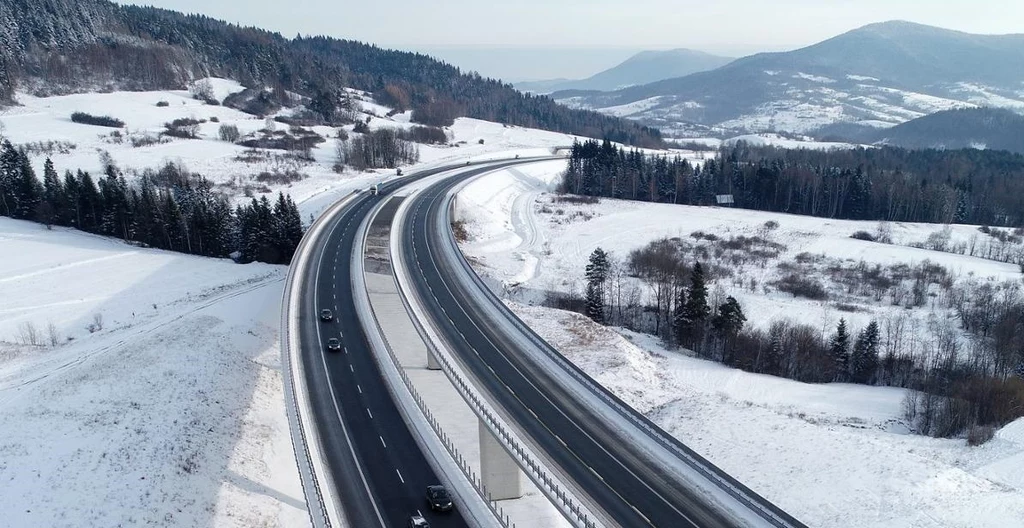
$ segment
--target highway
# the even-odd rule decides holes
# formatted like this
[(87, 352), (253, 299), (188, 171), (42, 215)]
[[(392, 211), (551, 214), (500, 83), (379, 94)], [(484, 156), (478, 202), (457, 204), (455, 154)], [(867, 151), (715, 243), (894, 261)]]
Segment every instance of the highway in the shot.
[(722, 501), (710, 500), (707, 492), (684, 484), (674, 472), (636, 447), (637, 439), (611, 425), (600, 409), (591, 408), (562, 386), (564, 380), (535, 362), (521, 348), (526, 341), (507, 325), (488, 316), (487, 301), (477, 284), (469, 284), (454, 271), (460, 265), (444, 258), (442, 249), (450, 242), (446, 224), (449, 190), (478, 171), (470, 171), (431, 186), (411, 199), (410, 211), (400, 229), (403, 262), (413, 277), (413, 287), (428, 312), (429, 317), (461, 364), (490, 397), (560, 471), (588, 495), (591, 505), (601, 509), (609, 521), (624, 527), (669, 527), (804, 526), (730, 478), (729, 482), (770, 512), (753, 523), (739, 522), (736, 515), (722, 509)]
[[(301, 351), (311, 403), (332, 478), (344, 505), (345, 515), (352, 527), (404, 527), (410, 515), (421, 511), (433, 527), (463, 527), (468, 525), (458, 511), (434, 514), (428, 510), (425, 498), (426, 486), (440, 482), (412, 436), (390, 396), (370, 349), (352, 300), (350, 271), (351, 255), (356, 246), (356, 231), (364, 218), (383, 195), (402, 185), (445, 170), (437, 169), (393, 181), (381, 186), (381, 197), (364, 192), (341, 210), (323, 230), (323, 239), (311, 245), (309, 267), (298, 287), (302, 303), (299, 315)], [(338, 352), (326, 352), (325, 344), (331, 337), (339, 338), (344, 348)], [(318, 315), (322, 308), (330, 308), (335, 315), (334, 322), (321, 322)]]

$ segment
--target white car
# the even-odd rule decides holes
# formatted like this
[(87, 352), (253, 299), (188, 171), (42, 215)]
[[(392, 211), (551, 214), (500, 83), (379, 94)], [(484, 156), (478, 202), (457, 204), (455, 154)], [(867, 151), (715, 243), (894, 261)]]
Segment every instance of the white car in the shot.
[(408, 528), (429, 528), (429, 524), (423, 516), (419, 515), (414, 515), (409, 518), (408, 524)]

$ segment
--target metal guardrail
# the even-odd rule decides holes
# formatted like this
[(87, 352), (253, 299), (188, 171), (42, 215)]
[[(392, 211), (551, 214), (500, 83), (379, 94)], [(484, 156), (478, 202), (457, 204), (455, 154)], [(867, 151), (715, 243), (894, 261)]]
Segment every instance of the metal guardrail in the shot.
[[(502, 445), (519, 466), (568, 521), (578, 528), (598, 528), (598, 524), (591, 517), (591, 513), (569, 492), (564, 490), (557, 478), (552, 477), (537, 457), (491, 408), (454, 361), (450, 352), (440, 344), (445, 342), (430, 323), (417, 293), (407, 285), (412, 279), (399, 258), (394, 257), (402, 253), (398, 237), (392, 237), (390, 242), (395, 281), (402, 299), (411, 318), (431, 352), (438, 361), (447, 377), (480, 420)], [(400, 224), (408, 209), (408, 200), (397, 209), (394, 224)], [(470, 476), (482, 493), (486, 493), (476, 475)], [(462, 457), (455, 454), (464, 470), (469, 470)]]
[(308, 390), (305, 384), (305, 365), (302, 361), (297, 318), (299, 300), (297, 284), (304, 277), (309, 259), (308, 247), (321, 236), (323, 230), (333, 216), (352, 199), (351, 195), (329, 208), (309, 229), (297, 248), (285, 282), (281, 320), (281, 352), (285, 394), (285, 400), (291, 438), (310, 521), (315, 528), (345, 528), (349, 526), (341, 506), (341, 502), (333, 483), (327, 474), (327, 465), (320, 440), (318, 424), (313, 419)]
[[(389, 341), (373, 307), (365, 284), (364, 265), (365, 251), (370, 225), (379, 212), (389, 200), (382, 200), (366, 218), (357, 231), (357, 238), (361, 241), (359, 250), (352, 252), (352, 275), (354, 300), (360, 320), (369, 339), (374, 356), (396, 405), (411, 430), (421, 435), (413, 434), (423, 451), (432, 453), (436, 446), (428, 444), (427, 434), (432, 434), (465, 477), (468, 486), (486, 508), (489, 516), (502, 528), (514, 528), (505, 512), (491, 500), (482, 486), (480, 480), (469, 467), (464, 457), (459, 454), (451, 439), (442, 429), (438, 420), (434, 417), (407, 374)], [(440, 462), (432, 464), (439, 475), (448, 480), (451, 487), (458, 487), (455, 479)], [(465, 514), (467, 505), (473, 513), (473, 504), (464, 501), (461, 507)], [(429, 432), (422, 430), (424, 425), (429, 425)], [(466, 520), (478, 520), (479, 514)], [(409, 405), (410, 399), (415, 405)]]
[(494, 294), (475, 271), (459, 247), (451, 227), (452, 204), (458, 192), (478, 177), (469, 179), (454, 188), (446, 195), (446, 214), (437, 220), (437, 228), (446, 234), (445, 240), (449, 249), (467, 276), (475, 283), (485, 299), (551, 360), (610, 408), (678, 458), (718, 488), (725, 491), (733, 498), (777, 527), (804, 526), (800, 522), (782, 515), (753, 498), (764, 499), (667, 433), (611, 393), (578, 367), (556, 351), (517, 316)]

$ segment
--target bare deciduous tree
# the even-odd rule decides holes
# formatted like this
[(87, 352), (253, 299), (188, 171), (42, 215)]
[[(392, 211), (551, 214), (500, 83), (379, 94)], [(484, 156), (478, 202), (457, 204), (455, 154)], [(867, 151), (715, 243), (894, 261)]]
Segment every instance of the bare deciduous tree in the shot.
[(24, 322), (18, 325), (19, 338), (20, 342), (25, 345), (38, 346), (41, 344), (41, 334), (33, 323), (29, 322)]
[(95, 313), (93, 317), (93, 321), (87, 326), (87, 330), (91, 333), (100, 332), (103, 328), (103, 317), (102, 313)]
[(51, 320), (47, 326), (47, 336), (51, 347), (56, 347), (60, 341), (60, 337), (56, 326)]

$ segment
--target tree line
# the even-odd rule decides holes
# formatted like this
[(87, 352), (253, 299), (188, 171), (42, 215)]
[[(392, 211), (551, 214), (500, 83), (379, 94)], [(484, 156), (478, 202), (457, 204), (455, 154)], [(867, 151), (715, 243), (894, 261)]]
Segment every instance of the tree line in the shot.
[(131, 185), (113, 164), (108, 164), (103, 175), (94, 179), (89, 172), (68, 170), (61, 178), (49, 157), (45, 162), (42, 182), (38, 178), (27, 154), (5, 140), (0, 150), (0, 216), (74, 228), (87, 232), (117, 238), (144, 246), (210, 257), (232, 257), (241, 262), (289, 263), (303, 235), (303, 227), (299, 210), (291, 197), (280, 193), (273, 204), (266, 196), (232, 208), (227, 198), (214, 190), (212, 182), (172, 164), (144, 174)]
[(735, 207), (832, 218), (909, 222), (961, 223), (1018, 227), (1024, 225), (1024, 156), (1003, 151), (974, 150), (909, 150), (891, 147), (832, 150), (786, 149), (752, 146), (743, 142), (721, 149), (717, 156), (696, 165), (678, 157), (646, 155), (637, 150), (618, 148), (609, 141), (574, 143), (561, 189), (575, 194), (677, 204), (715, 205), (717, 195), (733, 195)]
[(736, 298), (709, 290), (717, 278), (708, 265), (683, 252), (683, 246), (665, 238), (633, 251), (621, 261), (599, 248), (592, 253), (584, 270), (585, 284), (579, 302), (572, 291), (567, 297), (548, 298), (552, 305), (581, 312), (600, 324), (622, 327), (660, 337), (667, 345), (687, 348), (701, 357), (751, 372), (778, 376), (810, 383), (851, 383), (909, 388), (904, 404), (907, 419), (919, 434), (941, 437), (988, 435), (996, 428), (1024, 415), (1024, 295), (1018, 287), (968, 283), (948, 291), (948, 300), (958, 317), (935, 322), (929, 330), (932, 339), (920, 338), (903, 317), (873, 320), (861, 329), (851, 328), (844, 318), (829, 330), (784, 320), (773, 320), (766, 329), (748, 327), (744, 310)]

